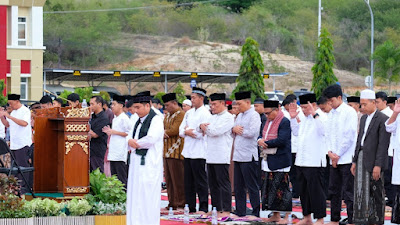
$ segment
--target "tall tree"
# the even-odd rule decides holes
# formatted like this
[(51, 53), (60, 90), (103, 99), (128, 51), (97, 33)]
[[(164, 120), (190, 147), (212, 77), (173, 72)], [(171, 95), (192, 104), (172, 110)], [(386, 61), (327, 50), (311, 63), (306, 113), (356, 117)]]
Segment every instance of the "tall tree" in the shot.
[(312, 86), (311, 90), (316, 94), (317, 98), (321, 96), (324, 89), (330, 85), (334, 84), (338, 81), (337, 77), (333, 74), (333, 69), (335, 61), (335, 58), (333, 54), (334, 49), (333, 46), (333, 42), (330, 38), (330, 34), (325, 28), (321, 30), (320, 41), (317, 51), (316, 64), (312, 68), (313, 75)]
[(233, 91), (231, 96), (233, 99), (236, 92), (247, 91), (252, 91), (252, 100), (258, 97), (265, 98), (264, 89), (264, 81), (261, 73), (264, 71), (264, 67), (263, 62), (261, 56), (259, 52), (259, 44), (255, 40), (250, 37), (248, 37), (245, 42), (242, 48), (241, 54), (243, 58), (239, 71), (239, 75), (236, 81), (237, 85)]
[(181, 82), (179, 81), (176, 87), (173, 92), (176, 93), (177, 100), (180, 104), (181, 103), (186, 99), (185, 95), (185, 91)]
[(382, 78), (387, 81), (389, 86), (389, 94), (391, 94), (391, 86), (392, 82), (398, 82), (400, 79), (400, 47), (396, 47), (391, 41), (387, 41), (377, 47), (374, 53), (373, 58), (376, 62), (376, 75)]

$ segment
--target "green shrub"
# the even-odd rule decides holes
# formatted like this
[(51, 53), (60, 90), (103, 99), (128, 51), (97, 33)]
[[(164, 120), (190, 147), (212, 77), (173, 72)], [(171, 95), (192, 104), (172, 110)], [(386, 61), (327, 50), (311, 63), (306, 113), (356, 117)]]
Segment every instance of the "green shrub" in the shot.
[(66, 204), (66, 208), (67, 208), (70, 215), (75, 216), (83, 216), (87, 214), (92, 208), (92, 207), (86, 199), (80, 199), (76, 197), (75, 197)]
[(49, 198), (43, 199), (36, 198), (31, 201), (29, 201), (25, 202), (24, 207), (24, 208), (30, 212), (33, 216), (40, 217), (58, 216), (63, 215), (62, 210), (63, 208), (64, 210), (64, 204), (62, 203), (58, 203), (57, 201), (48, 199)]
[(20, 198), (21, 197), (16, 196), (20, 189), (17, 178), (13, 176), (8, 177), (0, 177), (0, 218), (23, 218), (32, 217), (31, 213), (24, 208), (25, 201)]
[(117, 204), (104, 203), (100, 201), (100, 202), (95, 203), (93, 207), (93, 214), (98, 215), (125, 215), (126, 213), (126, 204), (124, 203), (115, 203)]
[(110, 177), (106, 177), (104, 173), (101, 173), (99, 169), (97, 169), (90, 173), (90, 188), (91, 192), (90, 195), (86, 195), (86, 198), (93, 206), (94, 202), (115, 203), (124, 203), (126, 200), (126, 194), (124, 184), (114, 175)]

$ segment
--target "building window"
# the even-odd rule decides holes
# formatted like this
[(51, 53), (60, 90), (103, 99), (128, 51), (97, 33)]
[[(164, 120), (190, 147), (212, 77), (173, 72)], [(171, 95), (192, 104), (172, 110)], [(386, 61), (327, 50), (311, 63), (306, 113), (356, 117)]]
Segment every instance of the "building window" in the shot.
[(28, 78), (21, 78), (20, 86), (21, 84), (20, 93), (21, 93), (20, 95), (20, 99), (23, 100), (28, 100)]
[(24, 17), (18, 17), (18, 45), (21, 46), (26, 46), (26, 28), (27, 23), (26, 22), (26, 18)]

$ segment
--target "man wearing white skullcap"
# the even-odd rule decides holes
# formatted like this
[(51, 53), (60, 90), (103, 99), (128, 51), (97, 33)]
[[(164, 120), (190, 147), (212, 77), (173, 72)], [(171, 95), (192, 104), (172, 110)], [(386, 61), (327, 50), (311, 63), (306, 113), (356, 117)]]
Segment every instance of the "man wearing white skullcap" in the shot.
[(191, 100), (187, 99), (183, 101), (182, 104), (182, 109), (186, 112), (192, 108), (192, 104)]
[(371, 90), (367, 89), (361, 92), (360, 99), (361, 108), (364, 114), (361, 118), (357, 141), (355, 154), (353, 160), (351, 171), (355, 177), (354, 186), (355, 186), (353, 223), (372, 224), (384, 224), (385, 208), (383, 171), (386, 170), (388, 158), (387, 151), (390, 139), (390, 135), (386, 130), (385, 123), (389, 118), (377, 109), (375, 92)]

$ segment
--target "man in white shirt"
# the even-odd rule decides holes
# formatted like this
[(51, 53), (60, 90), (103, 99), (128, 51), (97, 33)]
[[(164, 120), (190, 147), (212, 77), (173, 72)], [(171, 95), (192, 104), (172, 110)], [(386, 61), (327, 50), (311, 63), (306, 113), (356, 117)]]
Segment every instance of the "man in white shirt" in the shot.
[[(24, 167), (29, 167), (28, 159), (29, 161), (28, 152), (29, 148), (32, 144), (31, 116), (31, 112), (28, 108), (21, 104), (20, 99), (20, 95), (14, 94), (8, 94), (8, 102), (10, 106), (13, 111), (9, 114), (5, 111), (1, 111), (0, 114), (1, 120), (5, 127), (10, 128), (10, 148), (15, 157), (16, 162), (19, 166)], [(16, 175), (21, 182), (21, 195), (29, 191), (28, 185), (25, 182), (20, 174)]]
[(229, 216), (231, 211), (232, 198), (231, 191), (231, 183), (229, 179), (229, 168), (231, 152), (233, 141), (232, 132), (232, 128), (234, 124), (234, 116), (228, 112), (225, 105), (225, 100), (226, 98), (225, 93), (215, 93), (210, 95), (211, 107), (212, 115), (208, 123), (204, 123), (200, 125), (200, 129), (207, 137), (207, 154), (206, 159), (212, 206), (216, 208), (219, 213), (218, 217), (222, 217)]
[(322, 180), (321, 173), (326, 165), (325, 134), (324, 123), (326, 119), (326, 115), (321, 112), (321, 114), (317, 113), (316, 96), (315, 94), (307, 94), (299, 96), (301, 108), (305, 116), (305, 117), (300, 124), (296, 118), (299, 113), (297, 110), (297, 104), (291, 103), (289, 107), (291, 129), (293, 135), (298, 137), (297, 144), (297, 152), (295, 164), (297, 167), (297, 177), (300, 189), (300, 198), (304, 217), (305, 218), (296, 224), (313, 224), (311, 213), (314, 213), (314, 218), (318, 219), (315, 224), (324, 224), (323, 218), (326, 216), (326, 198)]
[[(325, 194), (327, 200), (331, 200), (331, 192), (329, 189), (329, 181), (330, 169), (331, 165), (329, 163), (330, 159), (328, 155), (328, 153), (326, 135), (325, 136), (325, 145), (326, 157), (327, 165), (324, 169), (323, 167), (323, 171), (321, 174), (324, 186)], [(332, 107), (325, 97), (323, 96), (322, 96), (318, 99), (317, 104), (319, 108), (317, 113), (320, 115), (325, 114), (326, 118), (328, 117), (329, 113), (332, 109)], [(326, 124), (329, 122), (325, 119), (324, 124)]]
[(211, 115), (204, 105), (204, 99), (206, 95), (206, 91), (200, 88), (194, 87), (192, 91), (191, 98), (193, 108), (187, 111), (183, 120), (179, 128), (179, 135), (185, 139), (182, 154), (184, 157), (184, 172), (185, 194), (186, 201), (189, 206), (190, 212), (196, 212), (196, 192), (199, 199), (199, 213), (204, 214), (208, 212), (208, 187), (206, 170), (205, 166), (206, 162), (206, 153), (207, 145), (206, 140), (207, 136), (197, 130), (200, 125), (209, 121)]
[(349, 96), (348, 98), (347, 96), (347, 101), (349, 106), (353, 108), (357, 113), (358, 119), (358, 125), (357, 130), (359, 130), (359, 128), (360, 120), (363, 114), (362, 113), (360, 110), (360, 97), (356, 96)]
[(128, 171), (126, 162), (127, 158), (127, 147), (126, 138), (128, 135), (129, 130), (133, 127), (127, 115), (124, 113), (123, 108), (125, 104), (125, 98), (122, 96), (114, 95), (111, 107), (112, 111), (115, 116), (112, 122), (112, 129), (109, 125), (103, 128), (103, 132), (110, 136), (108, 152), (107, 160), (111, 162), (110, 163), (111, 175), (116, 175), (121, 182), (126, 186), (127, 186)]
[[(151, 108), (153, 111), (163, 119), (164, 117), (163, 113), (160, 113), (162, 112), (158, 109), (154, 107), (152, 100), (150, 102)], [(150, 96), (151, 92), (150, 94), (150, 91), (145, 91), (137, 93), (134, 97), (149, 96)]]
[(328, 87), (324, 90), (323, 95), (327, 98), (333, 109), (330, 111), (326, 128), (326, 132), (328, 151), (328, 155), (331, 161), (330, 178), (330, 191), (332, 191), (331, 208), (331, 221), (330, 225), (338, 225), (341, 218), (342, 195), (347, 207), (348, 220), (350, 224), (352, 224), (354, 192), (353, 188), (354, 184), (354, 178), (350, 171), (351, 166), (356, 144), (357, 134), (357, 128), (358, 118), (355, 110), (343, 102), (342, 97), (343, 94), (340, 85), (335, 84)]
[(354, 201), (354, 209), (353, 222), (357, 224), (383, 224), (385, 215), (385, 206), (384, 191), (383, 172), (387, 167), (387, 150), (389, 145), (390, 135), (386, 130), (385, 123), (389, 118), (377, 109), (375, 99), (375, 91), (368, 89), (361, 91), (360, 102), (364, 114), (361, 119), (356, 148), (351, 169), (352, 174), (355, 176)]
[(259, 217), (260, 211), (260, 203), (259, 186), (257, 176), (259, 168), (258, 161), (258, 152), (257, 139), (259, 135), (259, 131), (261, 124), (260, 116), (251, 105), (251, 92), (248, 91), (244, 92), (239, 92), (235, 93), (236, 101), (240, 112), (236, 119), (235, 124), (232, 130), (235, 136), (234, 145), (234, 152), (233, 156), (234, 166), (234, 186), (236, 202), (236, 214), (241, 217), (246, 216), (246, 187), (248, 191), (253, 210), (251, 215)]
[(192, 104), (191, 100), (187, 99), (185, 99), (182, 103), (182, 109), (186, 112), (192, 108)]
[[(297, 171), (296, 170), (297, 168), (294, 163), (295, 163), (297, 150), (297, 140), (298, 138), (292, 134), (291, 135), (291, 145), (292, 159), (292, 163), (289, 174), (290, 178), (290, 182), (292, 185), (292, 194), (293, 198), (299, 198), (299, 187), (296, 175), (297, 175)], [(301, 122), (305, 117), (301, 109), (297, 104), (297, 98), (294, 94), (291, 94), (287, 95), (282, 103), (283, 107), (282, 106), (282, 111), (285, 117), (290, 120), (291, 119), (288, 110), (291, 103), (295, 104), (297, 107), (297, 112), (299, 112), (297, 119)]]
[[(386, 171), (384, 171), (385, 179), (384, 178), (385, 187), (385, 191), (387, 199), (387, 205), (393, 207), (394, 197), (395, 199), (395, 193), (393, 185), (391, 184), (392, 176), (392, 168), (393, 156), (394, 148), (392, 143), (392, 141), (395, 137), (392, 133), (390, 140), (390, 142), (388, 150), (388, 167)], [(381, 111), (384, 114), (390, 118), (392, 116), (393, 112), (387, 104), (389, 99), (386, 93), (381, 91), (376, 93), (376, 106), (380, 112)]]
[(393, 112), (395, 103), (397, 101), (397, 97), (393, 96), (389, 96), (387, 101), (387, 105)]
[[(394, 186), (395, 192), (395, 194), (400, 196), (400, 139), (395, 137), (392, 143), (394, 148), (393, 164), (392, 171), (392, 178), (391, 182)], [(396, 100), (393, 109), (393, 114), (386, 123), (386, 130), (391, 133), (396, 137), (400, 134), (400, 116), (398, 116), (400, 113), (400, 100)], [(400, 220), (400, 215), (392, 214), (392, 219)]]

